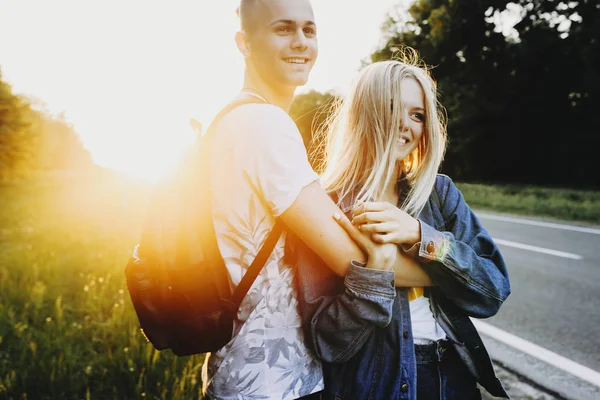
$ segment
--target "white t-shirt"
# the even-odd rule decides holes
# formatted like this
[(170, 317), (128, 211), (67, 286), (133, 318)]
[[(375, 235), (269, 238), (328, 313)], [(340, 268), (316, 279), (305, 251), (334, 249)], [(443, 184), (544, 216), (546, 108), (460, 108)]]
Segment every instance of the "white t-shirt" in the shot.
[[(319, 179), (309, 163), (301, 135), (291, 118), (279, 107), (263, 104), (250, 104), (237, 107), (223, 118), (217, 128), (211, 168), (213, 199), (213, 216), (219, 247), (235, 288), (274, 226), (274, 218), (284, 212), (296, 199), (302, 188)], [(294, 266), (287, 264), (284, 260), (285, 232), (241, 305), (238, 314), (241, 324), (236, 324), (233, 339), (222, 349), (210, 355), (204, 365), (203, 379), (207, 396), (218, 399), (293, 399), (323, 390), (323, 381), (321, 364), (305, 345), (298, 305)]]
[(446, 334), (441, 327), (436, 321), (430, 307), (430, 302), (428, 298), (423, 295), (413, 300), (409, 301), (413, 339), (415, 344), (425, 344), (442, 339), (446, 338)]

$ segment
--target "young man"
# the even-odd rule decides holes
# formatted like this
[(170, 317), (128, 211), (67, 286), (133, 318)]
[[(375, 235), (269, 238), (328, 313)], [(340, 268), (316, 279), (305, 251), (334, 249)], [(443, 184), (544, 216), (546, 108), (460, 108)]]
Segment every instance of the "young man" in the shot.
[[(415, 262), (400, 255), (395, 245), (374, 245), (370, 240), (363, 240), (355, 228), (353, 236), (364, 250), (365, 254), (332, 217), (342, 213), (320, 186), (317, 175), (310, 167), (300, 133), (287, 113), (297, 87), (305, 84), (318, 55), (316, 26), (310, 0), (242, 0), (239, 9), (242, 30), (236, 34), (236, 43), (246, 62), (243, 93), (263, 99), (264, 103), (239, 106), (223, 117), (217, 125), (211, 164), (211, 184), (213, 200), (213, 215), (219, 248), (228, 268), (233, 286), (237, 285), (256, 255), (278, 218), (316, 253), (330, 269), (345, 277), (346, 285), (352, 288), (350, 296), (360, 296), (360, 291), (369, 291), (369, 280), (381, 280), (389, 285), (392, 300), (395, 293), (393, 283), (399, 286), (427, 286), (431, 281)], [(314, 394), (323, 389), (321, 365), (305, 344), (298, 308), (297, 289), (294, 283), (294, 269), (284, 257), (284, 237), (282, 237), (240, 307), (232, 340), (223, 348), (207, 357), (204, 367), (203, 380), (206, 396), (216, 399), (294, 399)], [(340, 223), (348, 225), (349, 221), (341, 216)]]

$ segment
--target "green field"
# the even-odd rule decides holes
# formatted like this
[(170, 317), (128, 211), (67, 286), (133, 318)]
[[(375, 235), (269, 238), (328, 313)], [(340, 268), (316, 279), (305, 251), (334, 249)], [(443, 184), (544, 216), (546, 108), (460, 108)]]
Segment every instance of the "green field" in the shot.
[(545, 188), (523, 185), (490, 185), (463, 183), (457, 183), (467, 202), (472, 208), (534, 216), (548, 217), (568, 221), (579, 221), (600, 224), (600, 191), (589, 191), (555, 188)]
[(0, 369), (0, 399), (130, 399), (134, 398), (165, 399), (191, 399), (199, 397), (201, 356), (178, 358), (171, 353), (155, 351), (141, 335), (125, 286), (123, 268), (138, 237), (146, 202), (144, 196), (148, 189), (122, 179), (117, 180), (109, 177), (54, 176), (25, 183), (0, 185)]
[[(25, 182), (0, 185), (0, 398), (15, 399), (119, 399), (140, 398), (163, 399), (192, 399), (200, 397), (200, 371), (202, 360), (199, 356), (178, 358), (167, 352), (156, 352), (142, 336), (126, 290), (123, 269), (131, 250), (138, 239), (147, 203), (148, 187), (113, 175), (65, 175), (49, 174)], [(544, 211), (550, 215), (576, 218), (599, 222), (599, 193), (569, 191), (555, 192), (539, 189), (531, 189), (516, 191), (515, 187), (491, 187), (479, 185), (458, 184), (470, 204), (476, 208), (488, 208), (513, 212)]]

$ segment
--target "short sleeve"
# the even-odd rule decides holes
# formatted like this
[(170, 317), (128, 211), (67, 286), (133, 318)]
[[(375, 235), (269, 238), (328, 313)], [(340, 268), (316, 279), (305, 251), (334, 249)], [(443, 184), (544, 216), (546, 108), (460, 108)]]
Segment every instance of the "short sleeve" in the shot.
[(227, 123), (239, 123), (243, 120), (244, 129), (239, 129), (239, 124), (235, 139), (236, 157), (246, 178), (267, 204), (275, 216), (282, 214), (295, 200), (302, 189), (309, 184), (318, 180), (318, 176), (309, 163), (306, 150), (300, 132), (288, 114), (278, 107), (271, 105), (252, 104), (240, 107), (233, 112)]

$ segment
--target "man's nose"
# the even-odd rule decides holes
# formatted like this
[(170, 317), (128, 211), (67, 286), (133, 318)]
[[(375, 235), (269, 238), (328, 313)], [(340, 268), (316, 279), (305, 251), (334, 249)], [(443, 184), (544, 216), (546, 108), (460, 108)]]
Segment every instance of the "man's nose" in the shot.
[(308, 39), (304, 33), (303, 29), (298, 29), (293, 37), (292, 48), (299, 50), (305, 50), (308, 46)]

